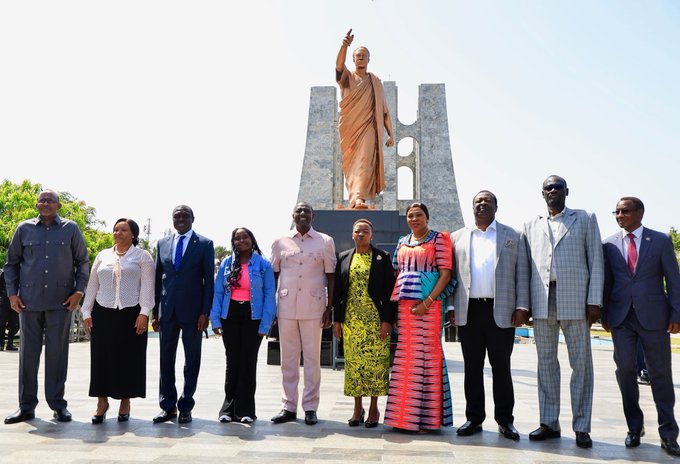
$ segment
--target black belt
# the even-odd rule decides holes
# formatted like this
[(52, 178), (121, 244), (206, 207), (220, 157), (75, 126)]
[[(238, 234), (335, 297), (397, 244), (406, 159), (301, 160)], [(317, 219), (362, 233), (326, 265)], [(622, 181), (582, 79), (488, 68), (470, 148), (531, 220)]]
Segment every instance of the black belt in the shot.
[(474, 302), (493, 302), (494, 300), (494, 298), (469, 298), (469, 301)]
[(246, 300), (246, 301), (233, 300), (233, 298), (231, 301), (236, 303), (240, 305), (247, 304), (245, 303), (250, 303), (250, 302)]

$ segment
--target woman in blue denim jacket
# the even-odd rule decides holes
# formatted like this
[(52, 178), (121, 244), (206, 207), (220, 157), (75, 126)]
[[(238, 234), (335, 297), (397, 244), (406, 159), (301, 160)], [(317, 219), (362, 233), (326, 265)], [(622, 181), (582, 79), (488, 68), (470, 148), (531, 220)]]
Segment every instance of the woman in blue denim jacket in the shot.
[(263, 336), (268, 333), (276, 313), (275, 290), (275, 280), (270, 262), (264, 258), (252, 232), (246, 228), (237, 228), (232, 232), (231, 243), (233, 254), (225, 259), (221, 264), (216, 277), (213, 304), (210, 315), (213, 332), (221, 336), (224, 344), (227, 362), (225, 384), (225, 399), (219, 414), (219, 421), (224, 423), (235, 421), (250, 424), (256, 419), (255, 410), (256, 368), (258, 353)]

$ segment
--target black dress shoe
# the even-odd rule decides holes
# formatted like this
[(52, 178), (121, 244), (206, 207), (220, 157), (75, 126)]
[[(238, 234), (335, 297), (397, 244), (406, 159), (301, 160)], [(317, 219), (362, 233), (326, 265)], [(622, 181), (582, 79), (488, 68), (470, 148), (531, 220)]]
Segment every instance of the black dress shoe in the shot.
[(348, 424), (350, 427), (354, 427), (358, 426), (362, 423), (364, 423), (365, 415), (365, 411), (363, 408), (359, 419), (355, 419), (351, 418), (348, 420)]
[(313, 425), (317, 424), (318, 420), (317, 416), (315, 411), (305, 411), (305, 424), (309, 425)]
[(637, 383), (641, 385), (645, 385), (647, 386), (651, 385), (651, 382), (648, 373), (647, 369), (642, 369), (638, 374), (637, 379)]
[(581, 448), (592, 448), (593, 443), (589, 433), (585, 432), (577, 432), (579, 431), (575, 432), (576, 441), (576, 445)]
[(645, 431), (643, 427), (640, 431), (636, 432), (628, 432), (625, 441), (625, 447), (629, 448), (638, 447), (640, 444), (640, 438), (645, 435)]
[(680, 447), (675, 439), (665, 439), (661, 438), (661, 448), (665, 450), (669, 455), (676, 456), (680, 456)]
[(476, 424), (470, 421), (466, 421), (463, 425), (458, 428), (456, 432), (458, 436), (470, 436), (474, 434), (482, 431), (482, 427), (481, 424)]
[(271, 422), (277, 424), (287, 422), (295, 421), (297, 417), (297, 413), (282, 409), (278, 414), (271, 418)]
[(8, 344), (6, 348), (7, 351), (18, 351), (18, 347), (17, 349), (14, 345), (11, 344)]
[(178, 419), (178, 423), (180, 424), (184, 424), (192, 422), (192, 415), (191, 411), (180, 411)]
[(107, 402), (107, 405), (103, 413), (104, 414), (98, 415), (96, 414), (92, 416), (91, 420), (92, 424), (99, 424), (103, 423), (106, 417), (106, 414), (109, 409), (109, 405)]
[(512, 423), (504, 425), (499, 425), (498, 428), (499, 433), (503, 435), (505, 438), (513, 440), (519, 440), (520, 438), (519, 433)]
[(163, 410), (157, 415), (153, 418), (153, 423), (161, 423), (166, 422), (173, 419), (173, 418), (177, 417), (177, 412), (176, 408), (171, 410)]
[(55, 410), (54, 409), (53, 417), (59, 422), (68, 422), (72, 420), (72, 416), (70, 412), (65, 408), (60, 408)]
[(554, 430), (545, 424), (541, 424), (538, 429), (535, 430), (529, 434), (529, 439), (535, 441), (541, 441), (552, 438), (558, 438), (561, 436), (561, 432), (558, 430)]
[(34, 411), (25, 411), (18, 408), (15, 412), (5, 418), (4, 421), (5, 424), (12, 424), (34, 419), (35, 415)]

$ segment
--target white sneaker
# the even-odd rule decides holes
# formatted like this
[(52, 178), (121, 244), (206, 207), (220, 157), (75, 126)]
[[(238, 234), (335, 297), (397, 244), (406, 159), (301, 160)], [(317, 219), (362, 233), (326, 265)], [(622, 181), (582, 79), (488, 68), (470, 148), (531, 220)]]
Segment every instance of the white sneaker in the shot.
[(232, 421), (232, 419), (228, 414), (224, 414), (219, 416), (219, 422), (224, 423), (228, 423)]
[(241, 419), (241, 423), (248, 424), (252, 424), (254, 421), (254, 419), (249, 416), (243, 416)]

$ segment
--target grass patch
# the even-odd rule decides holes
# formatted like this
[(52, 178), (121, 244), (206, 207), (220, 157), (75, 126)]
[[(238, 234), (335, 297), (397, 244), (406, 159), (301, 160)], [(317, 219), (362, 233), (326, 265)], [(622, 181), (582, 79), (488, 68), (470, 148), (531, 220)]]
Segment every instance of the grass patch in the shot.
[[(596, 329), (591, 329), (591, 337), (607, 338), (611, 339), (611, 333), (604, 330)], [(671, 337), (670, 339), (671, 345), (671, 349), (672, 353), (680, 353), (680, 337)]]

